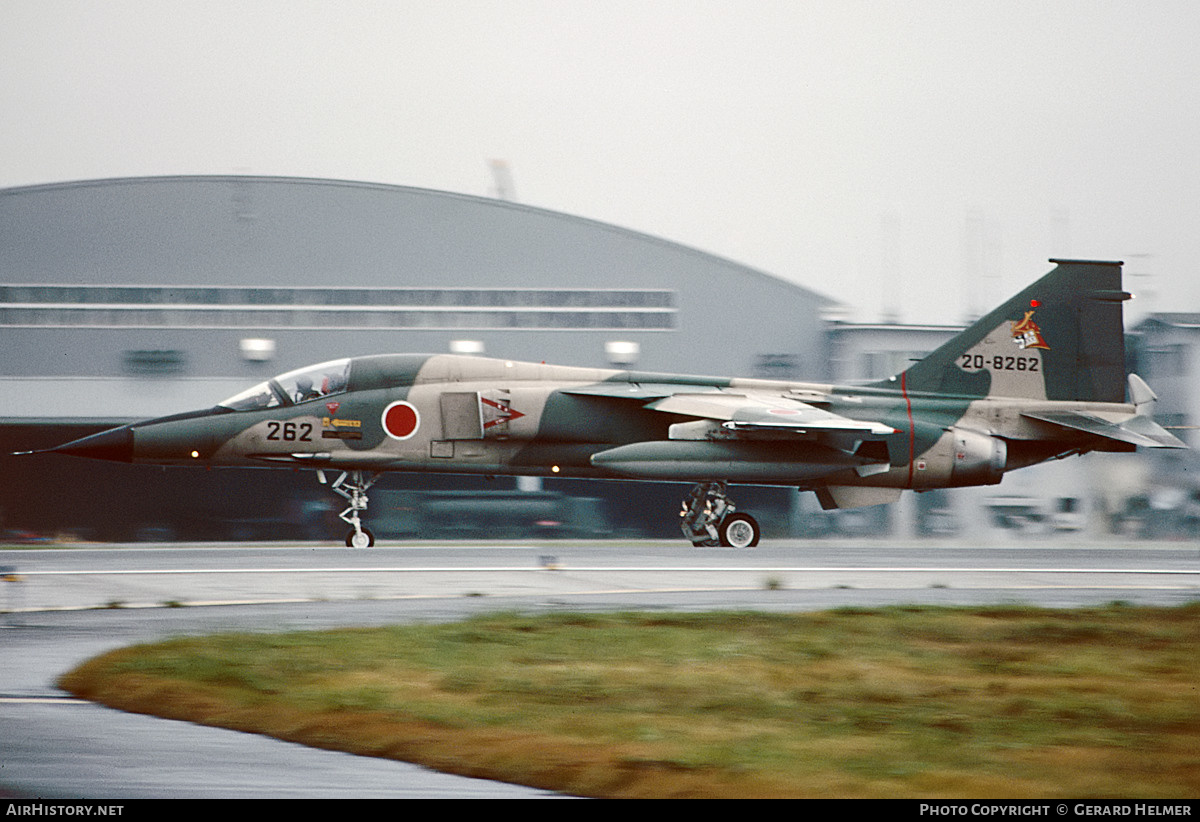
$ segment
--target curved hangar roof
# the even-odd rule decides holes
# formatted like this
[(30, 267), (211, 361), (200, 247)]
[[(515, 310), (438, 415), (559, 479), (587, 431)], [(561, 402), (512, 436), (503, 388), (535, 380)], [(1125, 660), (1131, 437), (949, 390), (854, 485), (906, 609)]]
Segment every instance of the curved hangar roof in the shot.
[[(176, 375), (236, 377), (259, 373), (238, 354), (238, 342), (252, 335), (276, 342), (274, 371), (336, 356), (405, 351), (445, 352), (452, 340), (478, 341), (489, 356), (607, 366), (606, 342), (636, 342), (639, 369), (746, 374), (765, 358), (783, 356), (811, 377), (821, 376), (819, 313), (829, 299), (759, 271), (672, 242), (590, 220), (493, 199), (397, 186), (299, 178), (208, 176), (114, 179), (0, 189), (0, 333), (11, 343), (0, 373), (38, 375), (119, 373), (130, 351), (173, 350), (183, 359)], [(72, 346), (78, 357), (48, 356)]]

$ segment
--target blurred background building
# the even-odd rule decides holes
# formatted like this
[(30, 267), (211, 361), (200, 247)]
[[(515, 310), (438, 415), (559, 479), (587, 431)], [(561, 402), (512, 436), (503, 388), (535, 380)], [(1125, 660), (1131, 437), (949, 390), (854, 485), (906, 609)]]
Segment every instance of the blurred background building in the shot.
[[(832, 300), (776, 277), (687, 247), (615, 226), (495, 199), (393, 186), (323, 180), (232, 176), (114, 179), (0, 190), (0, 532), (11, 538), (148, 539), (327, 539), (337, 534), (336, 503), (307, 472), (236, 469), (194, 470), (106, 464), (63, 457), (13, 458), (8, 452), (49, 446), (117, 424), (208, 406), (274, 374), (331, 358), (388, 352), (455, 352), (567, 364), (688, 373), (852, 382), (889, 377), (954, 333), (954, 327), (849, 324), (829, 319)], [(1013, 474), (998, 488), (909, 495), (897, 507), (826, 513), (792, 489), (738, 489), (738, 501), (759, 513), (769, 536), (853, 533), (949, 534), (980, 513), (1001, 528), (1042, 532), (1090, 527), (1180, 531), (1189, 527), (1188, 455), (1154, 467), (1141, 455), (1106, 469), (1096, 454), (1058, 474), (1056, 465)], [(424, 476), (387, 476), (372, 494), (370, 521), (380, 536), (677, 536), (676, 511), (686, 485), (553, 480), (537, 483)], [(1154, 315), (1137, 329), (1136, 363), (1163, 399), (1159, 409), (1168, 424), (1191, 425), (1200, 315)], [(1094, 482), (1109, 470), (1119, 478), (1100, 485), (1112, 499), (1101, 499)]]

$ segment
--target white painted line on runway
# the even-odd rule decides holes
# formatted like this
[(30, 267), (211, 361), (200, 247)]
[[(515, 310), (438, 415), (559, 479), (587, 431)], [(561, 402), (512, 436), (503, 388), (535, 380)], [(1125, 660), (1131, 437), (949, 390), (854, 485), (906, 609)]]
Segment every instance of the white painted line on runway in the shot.
[[(486, 601), (540, 597), (548, 601), (578, 597), (625, 595), (760, 592), (765, 588), (762, 584), (749, 586), (718, 586), (622, 588), (556, 592), (476, 594), (463, 593), (375, 595), (333, 600), (327, 597), (297, 597), (223, 600), (180, 600), (167, 604), (163, 602), (123, 603), (116, 605), (84, 605), (29, 607), (5, 610), (0, 613), (15, 615), (44, 612), (69, 612), (103, 610), (126, 610), (205, 607), (282, 605), (363, 602), (478, 599)], [(998, 590), (1013, 591), (1197, 591), (1195, 585), (1074, 585), (1061, 584), (1032, 584), (999, 586)], [(777, 589), (779, 593), (831, 590), (827, 588), (795, 587), (784, 585)], [(848, 590), (885, 590), (881, 587), (863, 587), (856, 585), (844, 585)], [(927, 589), (965, 590), (951, 585), (929, 585)], [(0, 625), (4, 628), (20, 626)]]
[(622, 573), (765, 573), (1007, 573), (1054, 574), (1187, 575), (1200, 575), (1200, 569), (1056, 568), (987, 567), (906, 567), (840, 566), (568, 566), (557, 564), (553, 566), (522, 565), (517, 566), (338, 567), (320, 568), (182, 569), (38, 570), (21, 572), (21, 577), (42, 576), (170, 575), (303, 574), (496, 572), (503, 573), (521, 572)]

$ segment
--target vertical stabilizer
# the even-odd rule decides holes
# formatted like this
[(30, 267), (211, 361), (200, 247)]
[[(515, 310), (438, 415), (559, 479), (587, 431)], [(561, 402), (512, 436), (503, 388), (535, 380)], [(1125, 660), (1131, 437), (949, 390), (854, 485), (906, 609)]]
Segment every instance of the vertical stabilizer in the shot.
[(934, 393), (973, 397), (1007, 397), (1075, 401), (1123, 402), (1125, 398), (1125, 356), (1122, 303), (1131, 296), (1122, 289), (1120, 262), (1050, 260), (1058, 266), (888, 383), (911, 393)]

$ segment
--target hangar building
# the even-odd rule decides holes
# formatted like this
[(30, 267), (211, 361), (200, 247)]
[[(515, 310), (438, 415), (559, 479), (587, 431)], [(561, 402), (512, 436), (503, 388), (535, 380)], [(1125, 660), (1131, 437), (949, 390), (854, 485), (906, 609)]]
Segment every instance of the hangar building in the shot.
[[(7, 452), (50, 445), (118, 423), (207, 407), (271, 375), (329, 359), (375, 353), (457, 351), (523, 360), (689, 373), (827, 379), (821, 315), (831, 300), (779, 278), (685, 246), (615, 226), (500, 200), (388, 185), (311, 179), (223, 176), (111, 179), (0, 190), (0, 431), (0, 532), (68, 531), (88, 538), (294, 536), (272, 523), (302, 524), (329, 514), (312, 499), (326, 499), (311, 478), (270, 471), (190, 471), (98, 464), (56, 456), (13, 459)], [(672, 534), (675, 502), (653, 503), (644, 514), (617, 500), (613, 518), (643, 532)], [(663, 499), (679, 499), (675, 487)]]

